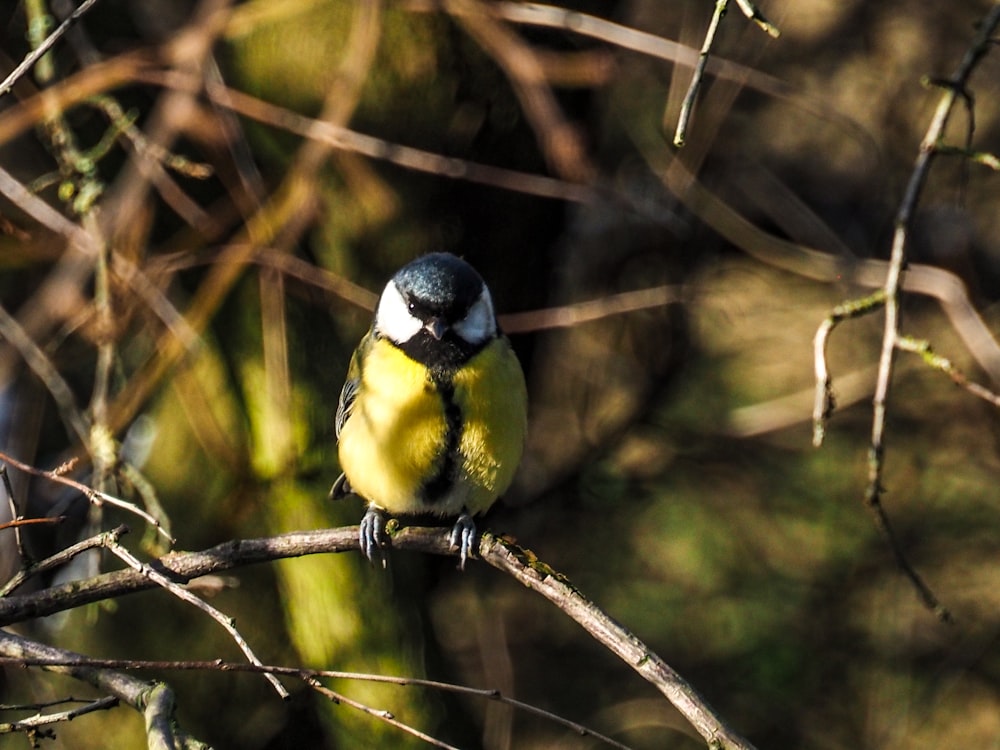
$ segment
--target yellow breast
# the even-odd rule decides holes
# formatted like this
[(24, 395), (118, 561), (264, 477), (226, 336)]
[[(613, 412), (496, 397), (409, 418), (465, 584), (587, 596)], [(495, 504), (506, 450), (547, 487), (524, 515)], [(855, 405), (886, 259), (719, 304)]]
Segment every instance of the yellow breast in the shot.
[(444, 400), (423, 366), (383, 339), (372, 342), (361, 368), (361, 382), (351, 415), (341, 430), (339, 445), (340, 464), (356, 493), (392, 514), (425, 513), (456, 515), (464, 510), (474, 514), (485, 510), (509, 487), (522, 453), (526, 426), (526, 392), (522, 371), (506, 339), (496, 339), (467, 362), (453, 378), (451, 396), (461, 415), (453, 484), (443, 496), (425, 500), (421, 489), (442, 465), (448, 440)]

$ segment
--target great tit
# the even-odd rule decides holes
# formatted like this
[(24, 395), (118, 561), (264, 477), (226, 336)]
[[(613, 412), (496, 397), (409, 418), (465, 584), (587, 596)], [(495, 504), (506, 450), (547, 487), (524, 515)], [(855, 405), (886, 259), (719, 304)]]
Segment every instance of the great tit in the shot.
[(446, 252), (424, 255), (401, 268), (383, 288), (372, 326), (354, 352), (340, 397), (335, 423), (342, 473), (329, 493), (335, 499), (353, 492), (369, 502), (360, 527), (360, 548), (374, 565), (379, 557), (384, 568), (387, 516), (424, 514), (458, 518), (450, 535), (451, 546), (459, 549), (462, 569), (475, 541), (475, 515), (485, 512), (509, 487), (522, 454), (527, 426), (527, 392), (522, 369), (506, 337), (499, 330), (490, 293), (479, 273), (463, 260)]

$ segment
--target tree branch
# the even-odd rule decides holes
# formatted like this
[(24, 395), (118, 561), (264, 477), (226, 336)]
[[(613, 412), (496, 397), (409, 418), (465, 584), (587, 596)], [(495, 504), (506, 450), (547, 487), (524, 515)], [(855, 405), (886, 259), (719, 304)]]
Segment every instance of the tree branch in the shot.
[(67, 675), (92, 685), (132, 706), (142, 713), (146, 723), (149, 748), (182, 748), (203, 746), (183, 732), (176, 729), (173, 714), (174, 703), (172, 691), (165, 684), (144, 681), (125, 673), (73, 663), (86, 661), (87, 656), (29, 640), (0, 629), (0, 654), (7, 657), (72, 662), (64, 666), (46, 665), (47, 670)]
[[(689, 683), (641, 641), (588, 599), (563, 576), (537, 559), (535, 554), (487, 531), (479, 540), (478, 557), (547, 598), (661, 692), (675, 706), (710, 745), (735, 750), (752, 750), (753, 746), (730, 729)], [(299, 531), (272, 537), (229, 541), (200, 552), (172, 552), (145, 566), (174, 582), (183, 584), (197, 577), (257, 563), (314, 554), (359, 550), (358, 526), (310, 531)], [(157, 587), (157, 582), (140, 572), (131, 568), (108, 573), (84, 581), (76, 581), (22, 596), (15, 595), (0, 599), (0, 627), (95, 602)], [(403, 527), (392, 533), (392, 545), (395, 549), (450, 556), (457, 554), (450, 546), (448, 528)]]

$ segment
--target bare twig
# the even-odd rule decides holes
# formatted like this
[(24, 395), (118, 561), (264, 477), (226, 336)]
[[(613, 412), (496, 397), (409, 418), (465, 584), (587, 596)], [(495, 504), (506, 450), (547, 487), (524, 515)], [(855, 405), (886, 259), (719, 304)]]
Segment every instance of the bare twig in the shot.
[(158, 519), (133, 504), (118, 498), (105, 492), (98, 491), (78, 481), (62, 475), (56, 471), (48, 471), (40, 469), (18, 460), (3, 452), (0, 452), (0, 461), (6, 462), (22, 471), (36, 476), (43, 477), (78, 490), (93, 504), (106, 503), (138, 516), (155, 528), (172, 544), (176, 541), (163, 527)]
[(673, 145), (678, 148), (682, 147), (685, 142), (687, 129), (701, 86), (706, 67), (720, 22), (727, 9), (728, 0), (716, 0), (714, 11), (708, 27), (690, 83), (682, 103), (673, 139)]
[(145, 715), (149, 748), (182, 748), (205, 747), (177, 728), (174, 721), (172, 692), (163, 683), (150, 683), (118, 671), (96, 668), (85, 664), (86, 657), (77, 653), (35, 642), (4, 630), (0, 630), (0, 654), (8, 658), (49, 660), (53, 664), (45, 667), (49, 671), (65, 674), (94, 686), (103, 691), (115, 696)]
[[(686, 681), (642, 642), (587, 599), (562, 576), (541, 562), (532, 554), (490, 533), (483, 533), (479, 545), (479, 557), (546, 597), (666, 696), (704, 738), (722, 748), (752, 748), (751, 744), (733, 732)], [(201, 552), (169, 554), (145, 566), (167, 580), (179, 582), (249, 564), (303, 555), (357, 550), (360, 545), (356, 526), (343, 528), (296, 532), (273, 537), (232, 541)], [(0, 627), (32, 617), (43, 616), (93, 602), (155, 587), (159, 584), (143, 572), (131, 568), (25, 595), (0, 599)], [(447, 529), (403, 527), (391, 536), (394, 548), (454, 556)]]
[[(35, 563), (28, 565), (16, 574), (0, 588), (0, 598), (5, 597), (22, 585), (31, 577), (62, 565), (68, 562), (76, 556), (88, 550), (100, 547), (106, 547), (110, 538), (116, 539), (126, 532), (126, 527), (120, 526), (115, 529), (103, 532), (65, 548), (51, 556)], [(38, 519), (52, 521), (58, 519)]]
[[(114, 537), (107, 536), (105, 547), (132, 568), (175, 596), (203, 611), (222, 626), (230, 635), (252, 664), (262, 665), (262, 663), (236, 628), (234, 620), (173, 581), (151, 566), (142, 562), (124, 547), (120, 545)], [(280, 682), (271, 674), (264, 674), (282, 699), (287, 699), (290, 695)]]
[(69, 664), (81, 664), (97, 668), (127, 671), (199, 671), (238, 672), (255, 674), (266, 673), (298, 679), (331, 679), (396, 685), (402, 687), (420, 687), (498, 702), (562, 726), (582, 737), (591, 737), (619, 750), (628, 750), (628, 746), (578, 723), (536, 706), (509, 697), (494, 689), (484, 689), (420, 678), (335, 670), (323, 670), (275, 665), (256, 665), (243, 662), (229, 662), (218, 659), (207, 661), (188, 660), (176, 661), (133, 659), (111, 659), (88, 657), (71, 661), (33, 658), (13, 658), (0, 656), (0, 665), (27, 667), (59, 666)]
[(70, 721), (78, 717), (95, 711), (107, 710), (118, 706), (120, 700), (114, 696), (107, 696), (102, 698), (86, 702), (82, 705), (62, 711), (48, 714), (37, 713), (33, 716), (10, 722), (0, 723), (0, 734), (31, 731), (40, 727), (61, 722)]
[(459, 748), (444, 742), (396, 719), (389, 711), (376, 709), (349, 698), (326, 687), (317, 679), (313, 677), (306, 677), (305, 682), (316, 691), (336, 704), (342, 704), (360, 711), (425, 742), (430, 745), (445, 750), (459, 750)]
[(659, 690), (712, 747), (750, 750), (754, 746), (727, 727), (691, 685), (633, 634), (589, 600), (563, 576), (539, 560), (531, 553), (493, 535), (485, 534), (480, 545), (480, 555), (485, 562), (511, 575), (526, 586), (546, 597), (585, 629), (588, 633)]
[[(2, 486), (7, 498), (10, 513), (11, 523), (15, 523), (21, 519), (21, 515), (19, 511), (15, 496), (6, 465), (0, 465), (0, 480), (2, 480)], [(15, 525), (15, 541), (19, 561), (23, 564), (26, 559), (25, 551), (22, 538), (19, 527)]]
[(828, 370), (826, 358), (826, 346), (830, 335), (835, 327), (841, 322), (874, 312), (882, 308), (885, 301), (884, 290), (879, 290), (863, 298), (843, 303), (834, 308), (830, 315), (821, 323), (814, 338), (814, 365), (816, 385), (813, 415), (813, 444), (817, 447), (821, 446), (825, 436), (826, 423), (835, 408), (835, 401), (833, 389), (833, 382)]
[(0, 97), (9, 92), (17, 81), (41, 58), (45, 55), (66, 32), (72, 24), (93, 7), (97, 0), (84, 0), (67, 18), (34, 49), (30, 52), (0, 84)]
[(941, 139), (953, 108), (974, 68), (991, 47), (991, 38), (1000, 21), (1000, 4), (994, 6), (981, 23), (976, 37), (954, 73), (948, 80), (946, 88), (920, 146), (916, 162), (894, 222), (894, 231), (888, 271), (884, 284), (885, 304), (885, 320), (878, 375), (873, 403), (873, 420), (869, 453), (869, 476), (864, 498), (866, 504), (873, 511), (877, 524), (891, 544), (899, 565), (916, 589), (923, 603), (945, 621), (951, 616), (909, 563), (896, 540), (881, 503), (884, 451), (885, 423), (896, 348), (900, 329), (900, 313), (899, 296), (906, 258), (911, 220), (930, 170), (936, 148)]
[(968, 379), (966, 375), (948, 359), (936, 353), (929, 342), (924, 340), (918, 340), (908, 336), (899, 336), (896, 341), (896, 345), (900, 350), (914, 353), (920, 356), (927, 365), (946, 374), (957, 385), (963, 388), (973, 395), (995, 406), (1000, 408), (1000, 395), (989, 389)]
[(748, 20), (752, 21), (756, 24), (771, 37), (776, 38), (780, 35), (779, 29), (769, 22), (750, 0), (736, 0), (737, 4)]

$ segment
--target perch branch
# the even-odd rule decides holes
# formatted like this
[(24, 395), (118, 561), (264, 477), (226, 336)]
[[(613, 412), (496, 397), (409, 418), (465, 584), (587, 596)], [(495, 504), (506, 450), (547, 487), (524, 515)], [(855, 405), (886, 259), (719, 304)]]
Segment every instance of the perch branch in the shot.
[[(735, 750), (751, 750), (753, 745), (730, 730), (689, 684), (641, 641), (588, 600), (561, 575), (539, 561), (530, 553), (490, 533), (484, 533), (479, 542), (479, 557), (547, 598), (666, 696), (710, 745)], [(175, 583), (182, 584), (194, 578), (252, 564), (305, 555), (356, 550), (360, 547), (357, 526), (331, 529), (295, 532), (273, 537), (230, 541), (200, 552), (173, 552), (147, 564), (146, 568)], [(10, 596), (0, 601), (0, 627), (95, 602), (157, 587), (157, 582), (132, 567), (20, 596)], [(448, 529), (403, 527), (391, 536), (394, 549), (450, 556), (457, 554), (450, 546)]]

